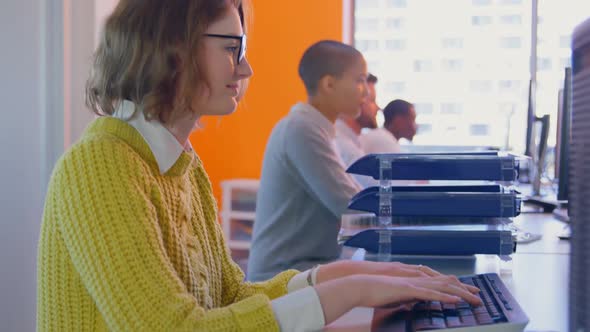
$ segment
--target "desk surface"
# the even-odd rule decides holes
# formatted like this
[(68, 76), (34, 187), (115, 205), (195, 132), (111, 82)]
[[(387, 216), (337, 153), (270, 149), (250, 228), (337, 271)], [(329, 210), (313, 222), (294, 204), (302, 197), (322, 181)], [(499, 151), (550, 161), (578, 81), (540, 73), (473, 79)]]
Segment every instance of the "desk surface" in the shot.
[[(497, 256), (481, 255), (469, 258), (449, 259), (439, 258), (426, 260), (422, 259), (403, 257), (397, 257), (402, 261), (428, 265), (444, 273), (457, 275), (474, 274), (493, 272), (498, 273), (504, 282), (530, 319), (526, 331), (567, 331), (568, 307), (569, 259), (570, 243), (566, 240), (560, 240), (557, 236), (565, 225), (547, 214), (524, 214), (515, 219), (515, 226), (524, 231), (542, 234), (542, 238), (537, 241), (525, 244), (518, 244), (516, 253), (512, 255), (512, 262), (501, 262)], [(326, 328), (327, 331), (370, 331), (373, 310), (368, 308), (356, 308)], [(342, 259), (365, 259), (364, 251), (344, 247)]]

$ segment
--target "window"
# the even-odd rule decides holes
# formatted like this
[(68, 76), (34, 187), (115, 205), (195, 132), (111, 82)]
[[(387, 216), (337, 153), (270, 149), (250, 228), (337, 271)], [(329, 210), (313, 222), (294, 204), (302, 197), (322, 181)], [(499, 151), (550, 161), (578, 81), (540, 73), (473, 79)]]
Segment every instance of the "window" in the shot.
[(415, 103), (414, 106), (416, 113), (420, 115), (432, 114), (433, 112), (433, 104), (429, 103)]
[(537, 61), (537, 70), (540, 71), (546, 71), (551, 70), (552, 67), (552, 63), (551, 59), (547, 58), (538, 58)]
[(367, 60), (367, 65), (369, 72), (378, 73), (381, 71), (381, 65), (380, 61), (376, 60), (369, 60), (368, 62)]
[(463, 39), (461, 38), (443, 38), (442, 41), (442, 47), (445, 49), (459, 49), (463, 48)]
[(504, 24), (517, 25), (523, 24), (522, 23), (522, 19), (521, 15), (503, 15), (501, 16), (500, 17), (500, 22)]
[(442, 103), (441, 106), (441, 114), (447, 114), (445, 115), (456, 114), (460, 114), (463, 112), (462, 105), (458, 103)]
[(358, 31), (365, 32), (369, 32), (377, 30), (379, 27), (379, 23), (378, 19), (374, 18), (358, 18), (356, 25), (357, 23), (356, 29), (357, 27)]
[(500, 80), (498, 83), (499, 90), (502, 91), (520, 91), (521, 86), (520, 81), (514, 80)]
[(516, 111), (516, 106), (514, 103), (504, 102), (498, 104), (498, 109), (501, 113), (506, 114), (510, 114)]
[(563, 36), (564, 35), (560, 36), (559, 43), (560, 47), (563, 48), (570, 49), (571, 47), (571, 35), (567, 35)]
[(391, 39), (385, 41), (385, 49), (389, 51), (396, 51), (403, 50), (406, 48), (406, 44), (405, 40), (397, 39)]
[(537, 69), (540, 74), (537, 77), (536, 106), (538, 114), (550, 114), (551, 122), (548, 142), (549, 146), (555, 145), (556, 135), (556, 128), (554, 119), (557, 119), (558, 101), (557, 95), (559, 90), (563, 88), (564, 68), (570, 65), (571, 47), (571, 37), (575, 26), (587, 18), (590, 12), (590, 1), (586, 0), (543, 0), (538, 2), (538, 13), (545, 18), (545, 24), (538, 26), (538, 36), (545, 39), (547, 43), (538, 49), (537, 58)]
[(490, 16), (473, 16), (472, 19), (472, 25), (477, 26), (481, 26), (490, 25), (492, 22), (492, 17)]
[[(529, 65), (530, 59), (531, 12), (528, 0), (517, 6), (504, 5), (501, 0), (411, 0), (399, 1), (379, 0), (372, 4), (365, 0), (356, 0), (355, 25), (358, 33), (354, 34), (356, 47), (363, 52), (370, 70), (381, 79), (377, 86), (379, 103), (383, 106), (393, 99), (402, 98), (414, 103), (420, 127), (414, 140), (415, 144), (434, 145), (464, 144), (468, 142), (485, 145), (503, 146), (506, 141), (506, 131), (496, 123), (504, 119), (489, 114), (499, 113), (499, 102), (516, 106), (509, 109), (514, 119), (524, 119), (526, 114), (527, 90), (530, 73)], [(518, 153), (523, 151), (525, 129), (515, 123), (510, 129), (510, 142)], [(429, 14), (435, 1), (437, 6), (445, 7), (444, 20), (451, 25), (435, 24)], [(361, 19), (376, 18), (379, 22), (377, 31), (362, 32)], [(473, 124), (488, 125), (487, 136), (471, 136), (471, 128)], [(559, 32), (543, 36), (549, 44), (556, 44), (560, 36), (572, 33)], [(559, 60), (568, 54), (561, 48), (561, 53), (541, 56), (552, 58), (554, 70)], [(554, 19), (547, 16), (546, 27), (553, 27)], [(586, 0), (544, 0), (538, 2), (579, 1), (590, 1)], [(366, 10), (360, 7), (368, 4), (374, 7)], [(473, 79), (483, 81), (470, 86)], [(450, 126), (453, 135), (445, 134)], [(381, 63), (380, 68), (375, 69), (374, 63)]]
[(403, 19), (401, 18), (387, 18), (386, 21), (386, 28), (389, 29), (401, 29), (404, 25), (405, 23)]
[(420, 135), (425, 135), (432, 134), (432, 125), (430, 124), (424, 124), (422, 123), (417, 125), (417, 134)]
[(472, 124), (470, 127), (470, 135), (473, 136), (488, 136), (489, 134), (489, 125), (487, 124)]
[(472, 92), (479, 93), (486, 93), (491, 92), (492, 88), (492, 81), (488, 80), (472, 80), (474, 81), (470, 81), (470, 88)]
[(443, 70), (451, 72), (457, 72), (462, 70), (463, 66), (463, 61), (460, 59), (443, 59), (442, 62), (442, 66)]
[(379, 44), (377, 40), (358, 40), (356, 43), (356, 47), (357, 47), (359, 51), (364, 52), (376, 51), (378, 50), (378, 46)]
[(503, 48), (510, 49), (514, 49), (521, 48), (521, 38), (519, 37), (502, 37), (500, 41), (500, 46)]
[(445, 129), (445, 132), (448, 134), (450, 134), (457, 131), (457, 126), (453, 126), (455, 125), (451, 126), (447, 126)]
[(397, 81), (399, 82), (386, 82), (385, 85), (385, 89), (387, 93), (395, 95), (404, 93), (406, 85), (405, 82), (401, 82)]
[(407, 7), (407, 1), (405, 0), (387, 0), (387, 7), (392, 8), (403, 8)]
[(356, 0), (355, 3), (358, 9), (359, 8), (363, 9), (368, 8), (378, 8), (379, 6), (379, 0)]
[(433, 69), (432, 61), (428, 60), (415, 60), (414, 63), (414, 71), (417, 72), (431, 72)]

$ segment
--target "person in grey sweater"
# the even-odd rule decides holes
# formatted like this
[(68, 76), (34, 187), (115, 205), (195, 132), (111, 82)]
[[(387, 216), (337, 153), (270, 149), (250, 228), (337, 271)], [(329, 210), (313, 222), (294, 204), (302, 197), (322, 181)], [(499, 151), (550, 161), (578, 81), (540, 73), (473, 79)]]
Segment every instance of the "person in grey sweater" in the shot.
[(335, 41), (320, 41), (307, 49), (301, 58), (298, 71), (308, 93), (308, 101), (295, 104), (289, 113), (274, 127), (266, 147), (257, 201), (253, 236), (247, 271), (249, 281), (265, 280), (286, 269), (293, 268), (302, 270), (339, 258), (341, 249), (337, 242), (341, 216), (347, 209), (348, 201), (362, 188), (346, 173), (342, 162), (333, 145), (335, 133), (334, 123), (339, 115), (354, 117), (359, 115), (361, 106), (368, 96), (366, 63), (361, 53), (351, 46)]

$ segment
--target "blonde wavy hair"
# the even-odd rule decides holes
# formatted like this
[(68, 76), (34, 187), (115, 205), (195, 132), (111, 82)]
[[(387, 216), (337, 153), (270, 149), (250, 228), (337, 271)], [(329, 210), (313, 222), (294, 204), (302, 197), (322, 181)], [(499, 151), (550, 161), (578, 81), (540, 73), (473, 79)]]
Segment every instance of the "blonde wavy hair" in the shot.
[(92, 71), (86, 85), (86, 105), (98, 115), (112, 115), (118, 103), (124, 100), (130, 100), (142, 108), (147, 119), (156, 119), (163, 122), (170, 118), (172, 112), (191, 111), (192, 94), (196, 87), (202, 84), (207, 84), (207, 80), (199, 69), (201, 39), (207, 27), (218, 19), (232, 6), (237, 8), (245, 31), (244, 15), (246, 4), (241, 0), (120, 0), (114, 11), (106, 20), (99, 44), (94, 54)]

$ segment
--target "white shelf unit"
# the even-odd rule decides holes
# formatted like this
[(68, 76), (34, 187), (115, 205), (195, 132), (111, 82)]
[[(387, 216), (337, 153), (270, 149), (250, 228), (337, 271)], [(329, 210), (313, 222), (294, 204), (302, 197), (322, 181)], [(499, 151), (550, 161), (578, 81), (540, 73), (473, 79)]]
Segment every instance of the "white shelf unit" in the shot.
[(250, 247), (251, 238), (255, 214), (256, 197), (259, 186), (259, 180), (255, 179), (232, 179), (221, 182), (222, 192), (222, 210), (220, 214), (222, 221), (222, 226), (227, 243), (230, 249), (244, 250), (248, 250)]

